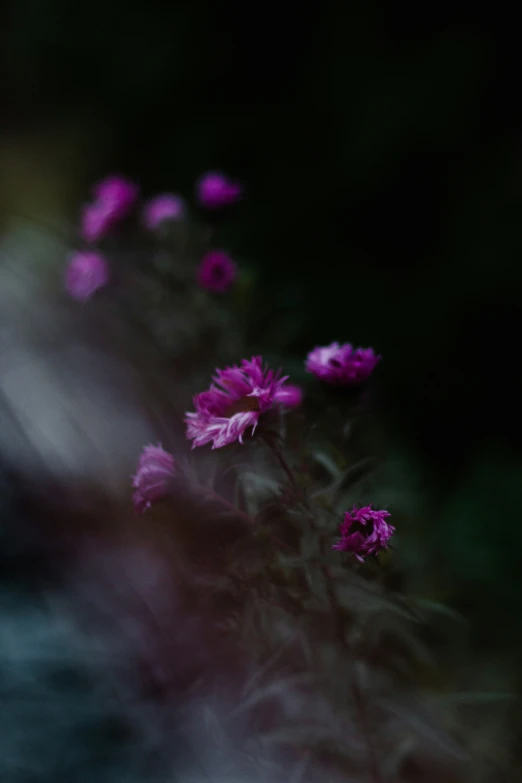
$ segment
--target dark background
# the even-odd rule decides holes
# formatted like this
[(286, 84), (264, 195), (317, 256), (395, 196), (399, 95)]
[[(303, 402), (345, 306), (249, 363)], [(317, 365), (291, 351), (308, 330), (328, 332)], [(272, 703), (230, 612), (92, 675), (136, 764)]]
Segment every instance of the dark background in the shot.
[(195, 178), (208, 169), (220, 168), (246, 183), (248, 196), (221, 234), (221, 242), (260, 271), (259, 307), (272, 308), (286, 322), (293, 357), (335, 339), (373, 346), (385, 357), (379, 372), (379, 406), (383, 423), (406, 455), (405, 476), (420, 471), (425, 513), (418, 523), (424, 565), (432, 563), (435, 582), (461, 610), (476, 617), (474, 643), (517, 654), (520, 641), (520, 510), (522, 499), (519, 350), (522, 231), (522, 116), (519, 26), (498, 5), (467, 11), (368, 2), (311, 4), (310, 8), (272, 3), (258, 5), (203, 2), (148, 3), (54, 0), (21, 0), (8, 6), (1, 35), (3, 147), (22, 147), (26, 138), (58, 179), (60, 167), (78, 172), (65, 208), (71, 221), (93, 180), (117, 170), (139, 181), (145, 194), (172, 189), (190, 196)]

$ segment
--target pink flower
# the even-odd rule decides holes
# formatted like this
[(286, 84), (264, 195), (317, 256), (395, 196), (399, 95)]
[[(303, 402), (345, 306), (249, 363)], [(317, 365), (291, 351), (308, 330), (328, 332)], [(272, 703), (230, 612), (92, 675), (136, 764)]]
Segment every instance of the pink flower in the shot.
[(358, 560), (363, 561), (365, 556), (375, 555), (383, 549), (387, 548), (388, 542), (395, 530), (393, 526), (387, 523), (386, 519), (390, 516), (389, 512), (383, 510), (379, 511), (372, 510), (372, 504), (358, 509), (355, 505), (351, 512), (346, 512), (340, 528), (341, 539), (331, 548), (353, 553)]
[(302, 404), (303, 396), (303, 392), (301, 388), (295, 385), (287, 384), (278, 392), (278, 402), (289, 408), (297, 408)]
[(106, 285), (109, 279), (109, 271), (108, 266), (103, 256), (97, 253), (91, 252), (78, 252), (72, 257), (66, 270), (65, 281), (66, 288), (68, 292), (73, 298), (81, 301), (85, 301), (89, 299), (97, 289)]
[(148, 445), (144, 449), (139, 461), (136, 474), (133, 478), (133, 487), (137, 490), (133, 495), (133, 502), (137, 512), (143, 514), (152, 504), (160, 501), (168, 495), (172, 480), (176, 474), (176, 463), (174, 457), (159, 446)]
[(108, 233), (117, 222), (126, 217), (132, 208), (138, 196), (138, 189), (135, 184), (118, 176), (111, 176), (96, 185), (94, 191), (96, 198), (94, 202), (86, 204), (82, 209), (80, 221), (80, 234), (88, 242), (96, 242)]
[(103, 203), (96, 202), (84, 205), (81, 212), (80, 223), (80, 233), (83, 239), (90, 243), (97, 241), (107, 234), (114, 222), (111, 212)]
[(145, 206), (143, 210), (143, 220), (146, 227), (150, 230), (155, 230), (164, 221), (181, 219), (185, 212), (185, 206), (181, 197), (173, 194), (161, 194), (150, 200)]
[(201, 287), (206, 289), (215, 293), (224, 293), (229, 289), (235, 280), (237, 275), (237, 266), (227, 253), (221, 250), (211, 250), (205, 255), (200, 264), (197, 272), (198, 282)]
[(335, 342), (325, 347), (318, 347), (309, 353), (306, 362), (306, 370), (327, 383), (338, 385), (356, 385), (367, 379), (382, 357), (376, 355), (372, 348), (365, 349), (359, 348), (355, 350), (350, 344), (341, 345)]
[(197, 185), (197, 191), (198, 199), (202, 206), (209, 209), (214, 209), (230, 205), (235, 203), (242, 197), (243, 189), (240, 184), (229, 179), (223, 174), (219, 172), (209, 172), (203, 176)]
[(103, 204), (105, 208), (114, 220), (119, 220), (127, 216), (137, 200), (138, 194), (138, 187), (132, 182), (118, 175), (112, 175), (97, 184), (94, 188), (94, 194), (98, 203)]
[(193, 440), (193, 448), (213, 442), (212, 448), (220, 448), (236, 441), (243, 443), (243, 436), (247, 429), (251, 428), (253, 434), (263, 413), (280, 404), (285, 405), (288, 395), (285, 385), (286, 377), (280, 377), (280, 370), (276, 373), (263, 366), (262, 358), (258, 356), (241, 362), (241, 367), (236, 366), (217, 371), (210, 389), (195, 396), (194, 401), (196, 412), (186, 413), (187, 438)]

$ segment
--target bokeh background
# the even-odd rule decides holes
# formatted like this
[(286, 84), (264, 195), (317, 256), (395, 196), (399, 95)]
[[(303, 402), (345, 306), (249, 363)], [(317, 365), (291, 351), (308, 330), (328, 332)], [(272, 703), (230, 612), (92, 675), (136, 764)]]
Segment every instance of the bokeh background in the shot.
[(519, 334), (522, 287), (522, 106), (519, 96), (521, 61), (518, 26), (497, 6), (465, 12), (434, 3), (430, 8), (364, 2), (311, 4), (310, 8), (268, 2), (258, 6), (197, 1), (172, 3), (92, 2), (80, 5), (63, 0), (19, 0), (8, 4), (1, 35), (0, 217), (2, 234), (22, 237), (34, 265), (63, 262), (44, 243), (31, 240), (30, 227), (41, 226), (50, 244), (56, 227), (73, 241), (78, 208), (93, 181), (115, 170), (137, 180), (145, 194), (172, 189), (191, 196), (195, 179), (207, 169), (222, 169), (247, 184), (247, 198), (220, 232), (220, 243), (258, 273), (259, 307), (278, 313), (277, 328), (266, 340), (282, 340), (291, 363), (315, 345), (338, 340), (373, 346), (385, 357), (379, 371), (377, 413), (389, 450), (388, 491), (409, 498), (411, 509), (404, 555), (414, 581), (467, 618), (466, 644), (485, 688), (513, 691), (521, 686), (519, 661), (522, 638), (520, 561), (522, 489)]

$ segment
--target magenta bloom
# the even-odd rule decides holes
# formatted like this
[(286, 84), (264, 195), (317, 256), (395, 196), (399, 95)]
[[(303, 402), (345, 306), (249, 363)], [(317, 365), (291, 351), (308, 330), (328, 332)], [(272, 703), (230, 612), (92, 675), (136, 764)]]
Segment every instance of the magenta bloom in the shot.
[(210, 389), (195, 396), (194, 401), (196, 412), (186, 413), (187, 438), (193, 441), (193, 448), (212, 442), (212, 448), (220, 448), (236, 441), (243, 443), (243, 435), (248, 428), (252, 428), (253, 434), (263, 413), (280, 404), (285, 405), (287, 394), (285, 384), (287, 377), (280, 377), (280, 371), (275, 373), (263, 366), (262, 358), (258, 356), (241, 362), (241, 367), (236, 366), (217, 371)]
[(146, 204), (143, 210), (143, 220), (145, 225), (149, 230), (153, 230), (157, 229), (159, 225), (165, 221), (177, 220), (183, 217), (185, 210), (184, 202), (182, 198), (173, 194), (163, 194), (155, 197)]
[(127, 216), (137, 200), (138, 194), (138, 187), (132, 182), (118, 175), (108, 177), (96, 185), (94, 189), (97, 204), (103, 204), (106, 210), (114, 220), (119, 220)]
[(358, 509), (355, 505), (351, 512), (346, 512), (340, 528), (341, 539), (331, 548), (352, 553), (356, 558), (362, 562), (365, 556), (378, 554), (382, 549), (386, 549), (389, 541), (395, 530), (393, 526), (387, 523), (386, 519), (390, 516), (389, 512), (383, 510), (379, 511), (372, 510), (372, 504)]
[(201, 287), (206, 289), (215, 293), (224, 293), (229, 289), (235, 280), (237, 275), (237, 266), (227, 253), (221, 250), (211, 250), (205, 255), (200, 264), (197, 272), (198, 282)]
[(133, 487), (137, 490), (133, 495), (133, 502), (137, 512), (143, 514), (151, 505), (164, 499), (168, 494), (177, 471), (174, 457), (159, 446), (148, 445), (144, 449), (139, 461), (136, 475), (133, 478)]
[(103, 256), (97, 253), (91, 252), (79, 252), (72, 256), (72, 257), (66, 270), (65, 279), (66, 288), (69, 294), (75, 299), (81, 301), (85, 301), (89, 299), (97, 289), (106, 285), (110, 277), (108, 266)]
[(111, 212), (103, 203), (96, 202), (84, 205), (82, 209), (80, 221), (80, 232), (83, 239), (90, 243), (96, 242), (108, 233), (114, 222)]
[(341, 345), (335, 342), (328, 346), (316, 348), (308, 354), (306, 362), (306, 370), (325, 382), (336, 385), (356, 385), (366, 380), (375, 368), (381, 357), (376, 355), (372, 348), (365, 349), (359, 348), (355, 350), (350, 344)]
[(225, 175), (219, 172), (210, 172), (202, 177), (197, 186), (197, 194), (200, 204), (206, 208), (210, 209), (214, 209), (234, 204), (241, 198), (243, 191), (242, 186), (238, 183), (228, 179)]
[(86, 204), (82, 209), (80, 223), (80, 234), (88, 242), (96, 242), (108, 233), (117, 222), (126, 217), (132, 208), (138, 196), (138, 188), (134, 183), (117, 176), (112, 176), (97, 184), (94, 189), (96, 201)]
[(302, 404), (303, 396), (303, 392), (301, 388), (295, 385), (287, 384), (278, 392), (278, 402), (289, 408), (297, 408)]

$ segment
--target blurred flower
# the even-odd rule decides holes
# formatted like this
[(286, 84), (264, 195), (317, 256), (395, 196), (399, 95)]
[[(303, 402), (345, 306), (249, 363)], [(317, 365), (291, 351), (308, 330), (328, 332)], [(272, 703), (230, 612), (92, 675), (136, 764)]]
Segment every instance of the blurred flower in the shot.
[(298, 407), (302, 404), (303, 396), (303, 392), (301, 388), (291, 384), (287, 384), (277, 392), (276, 391), (275, 398), (276, 402), (284, 405), (289, 408), (294, 408)]
[(97, 289), (106, 285), (109, 279), (109, 271), (107, 263), (102, 255), (92, 252), (78, 252), (72, 257), (66, 270), (65, 279), (66, 288), (69, 294), (75, 299), (82, 301), (88, 300)]
[(146, 227), (150, 230), (155, 230), (162, 222), (170, 220), (176, 220), (184, 216), (185, 210), (184, 202), (182, 198), (173, 194), (161, 194), (150, 200), (145, 206), (143, 210), (143, 220)]
[(126, 217), (136, 202), (138, 195), (138, 187), (133, 182), (117, 175), (108, 177), (97, 184), (94, 188), (94, 194), (98, 204), (103, 204), (113, 220), (118, 220)]
[(358, 509), (354, 506), (351, 512), (346, 512), (340, 527), (341, 539), (331, 548), (352, 553), (362, 562), (365, 556), (375, 555), (380, 551), (387, 548), (389, 540), (396, 529), (385, 521), (390, 516), (389, 512), (383, 510), (379, 511), (372, 510), (372, 504)]
[(219, 172), (210, 172), (202, 177), (197, 186), (197, 193), (198, 199), (201, 205), (209, 209), (219, 208), (233, 204), (241, 198), (243, 189), (240, 184), (229, 179), (223, 174)]
[(285, 404), (285, 382), (288, 377), (280, 377), (280, 371), (275, 373), (263, 366), (262, 358), (258, 356), (248, 360), (243, 360), (240, 368), (236, 366), (217, 371), (213, 379), (216, 385), (212, 385), (209, 390), (196, 395), (194, 402), (196, 412), (186, 414), (187, 438), (193, 440), (193, 448), (213, 442), (212, 448), (220, 448), (236, 441), (243, 443), (243, 434), (251, 426), (253, 435), (262, 414), (279, 404)]
[(80, 223), (80, 235), (88, 242), (95, 242), (102, 238), (110, 229), (114, 221), (114, 219), (109, 209), (102, 203), (95, 202), (84, 205), (81, 212)]
[(219, 250), (211, 250), (205, 255), (200, 264), (197, 273), (199, 285), (204, 288), (215, 293), (223, 293), (227, 291), (233, 283), (237, 275), (237, 266), (226, 252)]
[(358, 384), (367, 379), (382, 357), (376, 355), (372, 348), (365, 349), (359, 348), (355, 350), (350, 344), (341, 345), (335, 342), (325, 347), (318, 347), (309, 353), (306, 362), (306, 370), (327, 383), (338, 385), (353, 385)]
[(95, 242), (105, 236), (115, 223), (126, 217), (136, 201), (138, 194), (138, 188), (134, 183), (117, 176), (107, 178), (95, 186), (94, 191), (97, 200), (87, 204), (82, 208), (80, 220), (80, 234), (88, 242)]
[(139, 461), (136, 474), (133, 478), (133, 486), (137, 491), (133, 494), (133, 502), (137, 512), (143, 514), (153, 504), (165, 498), (168, 494), (171, 482), (176, 473), (176, 463), (174, 457), (159, 446), (148, 445), (144, 449)]

